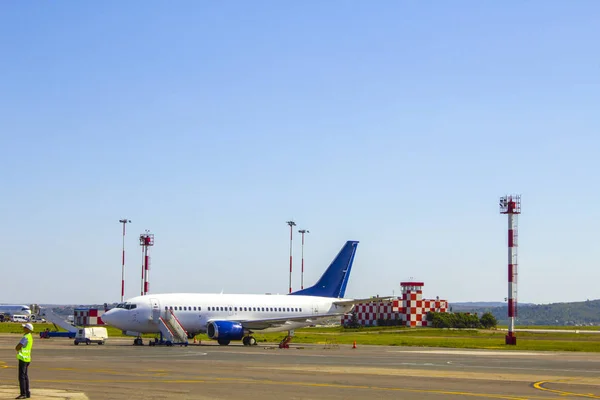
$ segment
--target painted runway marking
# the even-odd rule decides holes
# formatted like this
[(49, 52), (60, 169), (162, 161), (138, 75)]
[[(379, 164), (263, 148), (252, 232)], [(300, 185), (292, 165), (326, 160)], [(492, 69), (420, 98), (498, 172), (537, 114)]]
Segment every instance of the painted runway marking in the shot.
[(187, 384), (221, 384), (224, 382), (247, 385), (249, 384), (268, 385), (296, 386), (356, 390), (358, 389), (380, 391), (431, 394), (486, 398), (512, 400), (526, 400), (534, 398), (530, 396), (525, 397), (499, 394), (457, 391), (426, 389), (417, 389), (390, 387), (382, 387), (366, 385), (352, 385), (290, 381), (255, 380), (239, 378), (206, 378), (208, 379), (158, 380), (79, 380), (50, 380), (38, 379), (37, 382), (54, 383), (102, 383), (121, 384), (144, 383)]
[(493, 356), (551, 356), (554, 354), (542, 353), (524, 352), (502, 351), (487, 351), (483, 350), (465, 351), (443, 350), (408, 350), (406, 351), (389, 351), (389, 352), (409, 354), (427, 354), (450, 355), (470, 355)]
[(533, 384), (534, 388), (542, 391), (549, 392), (557, 394), (561, 396), (566, 396), (579, 397), (595, 399), (600, 399), (600, 396), (593, 394), (583, 394), (553, 389), (551, 389), (544, 387), (544, 384), (553, 383), (566, 383), (566, 381), (538, 381)]

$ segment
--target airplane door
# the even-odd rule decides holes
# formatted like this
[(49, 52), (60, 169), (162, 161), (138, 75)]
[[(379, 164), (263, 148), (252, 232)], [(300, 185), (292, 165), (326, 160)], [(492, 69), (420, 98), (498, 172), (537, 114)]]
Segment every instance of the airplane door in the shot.
[(151, 298), (150, 301), (150, 303), (152, 311), (152, 318), (154, 321), (158, 321), (160, 318), (160, 304), (158, 300), (159, 299)]
[(318, 315), (319, 313), (319, 305), (315, 303), (314, 305), (313, 303), (313, 315)]

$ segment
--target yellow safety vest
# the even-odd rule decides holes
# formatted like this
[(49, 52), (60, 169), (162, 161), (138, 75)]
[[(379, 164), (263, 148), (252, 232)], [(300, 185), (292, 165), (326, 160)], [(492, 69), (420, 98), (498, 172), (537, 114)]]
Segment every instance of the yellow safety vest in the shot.
[(33, 338), (31, 334), (32, 333), (28, 333), (23, 336), (27, 338), (27, 341), (28, 339), (27, 345), (22, 347), (21, 349), (17, 354), (17, 359), (28, 363), (31, 362), (31, 351), (33, 343)]

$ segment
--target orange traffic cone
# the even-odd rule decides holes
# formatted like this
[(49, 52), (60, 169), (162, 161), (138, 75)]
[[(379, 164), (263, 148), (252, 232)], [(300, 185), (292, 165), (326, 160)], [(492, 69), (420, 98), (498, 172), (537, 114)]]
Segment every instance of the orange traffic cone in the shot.
[(356, 349), (357, 348), (356, 343), (356, 341), (353, 342), (353, 347), (351, 348)]
[(196, 337), (194, 335), (193, 343), (198, 343), (196, 341)]

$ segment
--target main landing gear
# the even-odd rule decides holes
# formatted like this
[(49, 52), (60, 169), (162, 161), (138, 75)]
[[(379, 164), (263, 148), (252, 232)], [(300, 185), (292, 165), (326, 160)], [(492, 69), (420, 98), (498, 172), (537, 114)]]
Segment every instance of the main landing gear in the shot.
[(252, 346), (257, 345), (256, 339), (252, 336), (245, 336), (242, 341), (244, 346)]
[(139, 338), (134, 339), (133, 345), (136, 346), (143, 346), (143, 341), (141, 337), (137, 337)]

